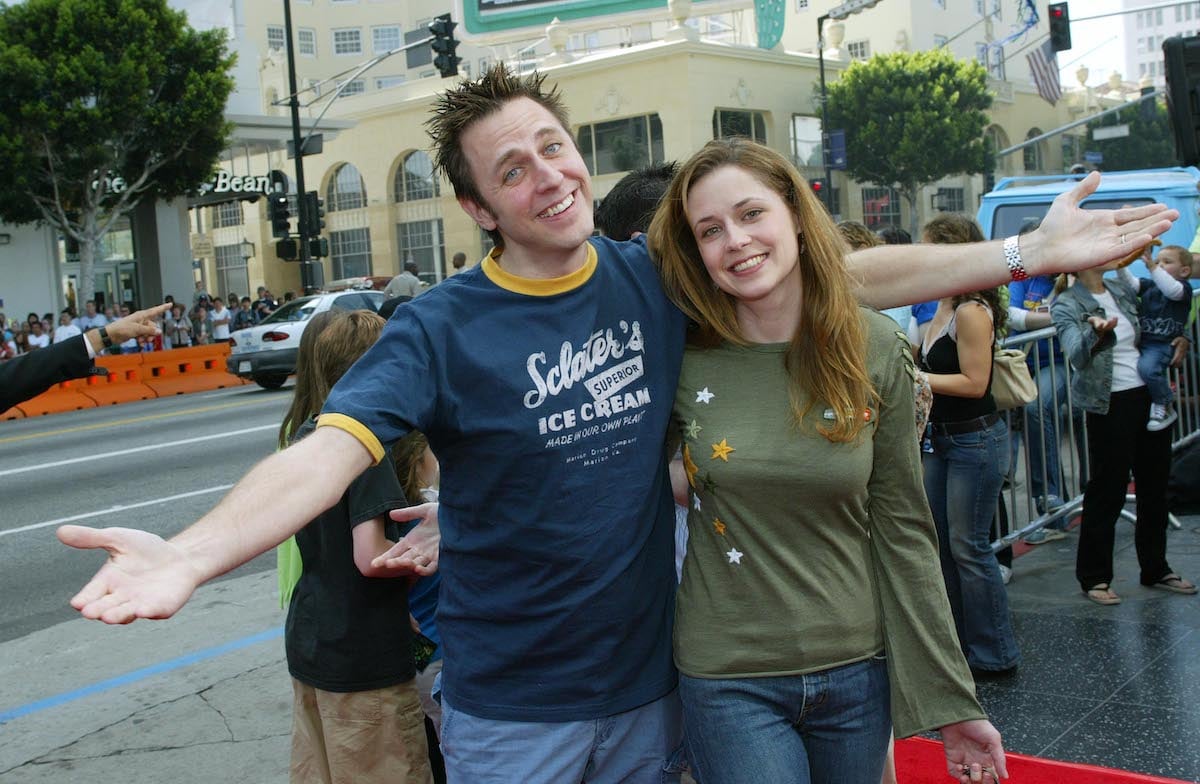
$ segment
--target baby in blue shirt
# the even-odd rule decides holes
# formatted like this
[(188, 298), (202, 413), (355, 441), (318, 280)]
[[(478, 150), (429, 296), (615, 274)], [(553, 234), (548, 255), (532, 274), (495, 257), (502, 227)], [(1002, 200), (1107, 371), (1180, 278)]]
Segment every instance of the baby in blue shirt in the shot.
[(1191, 274), (1192, 256), (1187, 249), (1177, 245), (1164, 246), (1152, 260), (1148, 253), (1143, 258), (1152, 278), (1136, 278), (1124, 268), (1119, 273), (1140, 295), (1139, 316), (1140, 336), (1138, 370), (1150, 393), (1152, 404), (1146, 429), (1153, 432), (1167, 429), (1178, 417), (1173, 407), (1173, 396), (1168, 376), (1168, 369), (1173, 353), (1172, 340), (1184, 334), (1189, 316), (1192, 291), (1187, 282)]

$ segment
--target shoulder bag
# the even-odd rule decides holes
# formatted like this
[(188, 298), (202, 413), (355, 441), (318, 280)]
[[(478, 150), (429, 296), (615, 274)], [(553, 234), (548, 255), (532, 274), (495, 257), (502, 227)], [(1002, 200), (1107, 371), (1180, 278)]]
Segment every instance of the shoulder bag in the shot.
[(1038, 389), (1026, 363), (1026, 356), (1024, 352), (1014, 348), (1002, 348), (998, 347), (994, 350), (991, 392), (998, 410), (1006, 410), (1021, 407), (1035, 400), (1038, 393)]

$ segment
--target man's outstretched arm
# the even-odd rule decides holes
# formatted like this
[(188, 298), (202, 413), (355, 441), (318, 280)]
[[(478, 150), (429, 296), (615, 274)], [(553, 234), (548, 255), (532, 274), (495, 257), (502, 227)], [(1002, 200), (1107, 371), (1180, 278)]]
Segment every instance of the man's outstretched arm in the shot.
[(352, 480), (373, 462), (370, 453), (355, 437), (338, 428), (322, 427), (300, 441), (260, 462), (204, 517), (167, 542), (156, 535), (134, 529), (63, 526), (56, 533), (63, 543), (80, 549), (107, 549), (110, 558), (70, 602), (83, 616), (112, 624), (124, 624), (140, 618), (167, 618), (179, 610), (200, 584), (227, 572), (285, 540), (318, 515), (338, 502)]
[[(1038, 230), (1018, 238), (1023, 268), (1030, 277), (1090, 268), (1128, 255), (1131, 249), (1141, 247), (1168, 229), (1179, 213), (1160, 204), (1114, 210), (1084, 210), (1079, 203), (1094, 192), (1101, 181), (1099, 173), (1093, 173), (1056, 198)], [(897, 307), (1006, 284), (1012, 279), (1000, 240), (970, 245), (927, 244), (882, 246), (855, 252), (848, 257), (852, 276), (860, 282), (859, 300), (878, 308)]]

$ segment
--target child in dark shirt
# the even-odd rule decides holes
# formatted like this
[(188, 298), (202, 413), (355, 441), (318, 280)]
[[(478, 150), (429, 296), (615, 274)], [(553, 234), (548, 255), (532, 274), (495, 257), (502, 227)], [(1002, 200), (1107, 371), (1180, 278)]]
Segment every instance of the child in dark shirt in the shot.
[[(337, 504), (322, 513), (295, 535), (303, 568), (291, 598), (285, 630), (285, 649), (294, 692), (291, 774), (292, 784), (343, 781), (431, 784), (424, 720), (415, 680), (406, 580), (379, 579), (411, 574), (372, 565), (372, 559), (387, 550), (398, 536), (398, 526), (387, 519), (387, 512), (407, 505), (390, 454), (368, 469), (353, 482)], [(316, 315), (303, 334), (297, 364), (297, 384), (293, 402), (281, 429), (281, 440), (300, 440), (311, 432), (329, 389), (380, 334), (385, 320), (370, 311), (333, 311)]]

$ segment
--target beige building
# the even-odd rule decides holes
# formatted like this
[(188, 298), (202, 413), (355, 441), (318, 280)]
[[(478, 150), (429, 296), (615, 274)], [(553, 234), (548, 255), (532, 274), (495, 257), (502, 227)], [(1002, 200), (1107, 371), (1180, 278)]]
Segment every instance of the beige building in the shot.
[[(540, 40), (487, 47), (463, 44), (464, 74), (475, 75), (495, 57), (526, 53), (512, 61), (540, 70), (561, 87), (599, 199), (628, 171), (654, 161), (684, 158), (712, 137), (734, 134), (749, 135), (790, 156), (808, 178), (821, 176), (819, 110), (813, 99), (818, 78), (815, 20), (827, 4), (820, 0), (790, 0), (782, 44), (769, 52), (752, 45), (753, 11), (736, 11), (697, 19), (652, 21), (598, 31), (553, 25)], [(293, 0), (293, 22), (298, 36), (298, 75), (326, 96), (305, 108), (305, 130), (321, 115), (338, 126), (337, 138), (326, 138), (322, 154), (305, 157), (306, 188), (318, 190), (325, 202), (330, 257), (324, 260), (324, 280), (395, 275), (408, 260), (417, 263), (426, 282), (435, 283), (448, 274), (450, 256), (462, 250), (473, 265), (490, 247), (487, 237), (456, 204), (448, 184), (432, 173), (424, 127), (435, 93), (452, 83), (430, 75), (432, 65), (409, 65), (401, 53), (350, 79), (361, 82), (330, 104), (330, 88), (379, 49), (424, 33), (424, 25), (447, 5), (434, 0)], [(826, 77), (832, 81), (852, 58), (900, 48), (925, 48), (943, 43), (961, 57), (992, 56), (974, 46), (1006, 34), (1010, 20), (974, 11), (977, 3), (890, 0), (826, 29)], [(277, 295), (300, 287), (298, 266), (277, 259), (262, 199), (192, 209), (192, 246), (210, 290), (242, 294), (263, 283)], [(1051, 107), (1029, 83), (1023, 52), (1006, 50), (1009, 59), (993, 63), (996, 97), (989, 134), (999, 150), (1072, 120), (1068, 100)], [(284, 120), (285, 108), (274, 105), (286, 92), (286, 59), (278, 49), (283, 13), (274, 5), (250, 2), (238, 28), (244, 54), (255, 58), (263, 113)], [(850, 182), (835, 172), (836, 213), (875, 225), (908, 225), (907, 208), (890, 188)], [(1064, 158), (1061, 136), (999, 160), (997, 175), (1061, 172), (1074, 161), (1074, 141)], [(975, 211), (984, 178), (960, 176), (926, 188), (919, 202), (919, 222), (939, 209)], [(254, 176), (278, 169), (293, 178), (293, 165), (280, 144), (230, 152), (230, 167)]]

